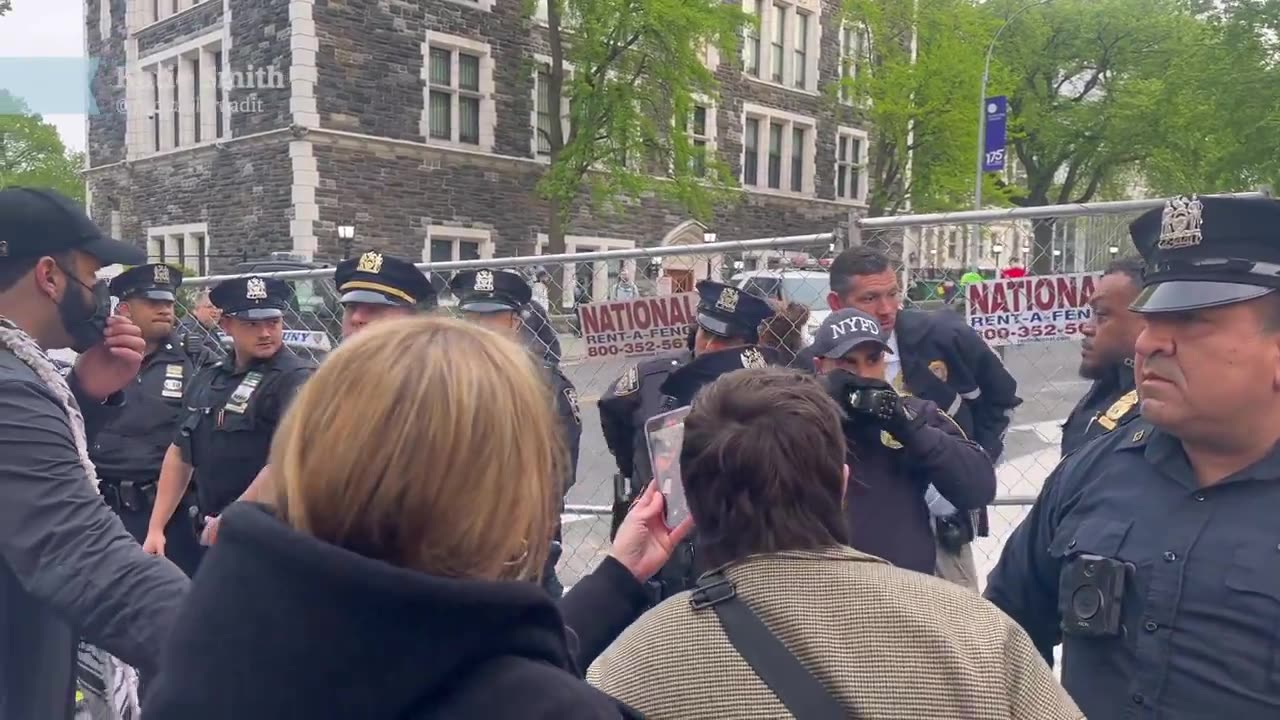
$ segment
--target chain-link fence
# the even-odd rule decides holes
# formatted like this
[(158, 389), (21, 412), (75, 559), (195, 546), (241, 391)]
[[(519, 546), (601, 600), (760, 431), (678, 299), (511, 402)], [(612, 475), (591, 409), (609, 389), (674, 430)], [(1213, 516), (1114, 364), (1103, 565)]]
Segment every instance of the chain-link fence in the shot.
[[(1059, 427), (1090, 382), (1078, 376), (1080, 326), (1088, 318), (1086, 300), (1093, 284), (1090, 278), (1118, 257), (1133, 253), (1126, 226), (1140, 212), (1163, 204), (1158, 200), (854, 220), (849, 237), (828, 234), (627, 250), (420, 264), (440, 292), (437, 312), (453, 312), (455, 301), (447, 290), (447, 279), (460, 270), (488, 268), (516, 271), (528, 278), (545, 316), (527, 315), (525, 328), (531, 347), (558, 361), (580, 396), (583, 430), (577, 480), (568, 497), (560, 575), (567, 586), (593, 567), (606, 553), (615, 462), (604, 443), (596, 400), (637, 358), (684, 348), (687, 323), (692, 321), (692, 293), (698, 280), (711, 279), (743, 287), (787, 306), (786, 319), (773, 325), (761, 340), (795, 350), (807, 342), (828, 310), (829, 264), (840, 251), (852, 243), (880, 246), (896, 259), (904, 306), (968, 314), (970, 324), (1001, 354), (1023, 400), (1012, 421), (998, 469), (999, 494), (991, 515), (991, 536), (977, 541), (976, 553), (982, 577), (998, 557), (1003, 541), (1024, 515), (1058, 458)], [(296, 293), (286, 320), (286, 340), (301, 353), (320, 359), (340, 341), (342, 314), (331, 268), (271, 274), (291, 283)], [(226, 278), (189, 279), (184, 285), (183, 312), (194, 329), (198, 291)]]

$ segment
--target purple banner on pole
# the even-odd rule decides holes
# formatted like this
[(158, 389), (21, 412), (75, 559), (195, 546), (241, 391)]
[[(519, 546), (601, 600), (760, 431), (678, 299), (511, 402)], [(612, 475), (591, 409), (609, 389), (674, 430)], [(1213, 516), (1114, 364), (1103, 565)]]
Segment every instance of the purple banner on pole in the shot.
[(1007, 96), (996, 96), (986, 99), (985, 106), (983, 172), (999, 172), (1005, 169), (1007, 112)]

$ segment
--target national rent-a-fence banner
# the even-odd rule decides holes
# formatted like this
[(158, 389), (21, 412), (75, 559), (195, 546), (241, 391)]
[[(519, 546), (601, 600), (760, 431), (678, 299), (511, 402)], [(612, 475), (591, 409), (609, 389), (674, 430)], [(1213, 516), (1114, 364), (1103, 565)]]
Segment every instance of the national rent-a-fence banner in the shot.
[(642, 357), (683, 349), (695, 322), (698, 297), (696, 292), (591, 303), (577, 308), (589, 358), (630, 357)]
[(1089, 300), (1101, 275), (1097, 273), (1070, 274), (999, 279), (969, 285), (966, 291), (966, 317), (970, 326), (991, 346), (997, 346), (1079, 339), (1082, 335), (1082, 326), (1093, 319)]

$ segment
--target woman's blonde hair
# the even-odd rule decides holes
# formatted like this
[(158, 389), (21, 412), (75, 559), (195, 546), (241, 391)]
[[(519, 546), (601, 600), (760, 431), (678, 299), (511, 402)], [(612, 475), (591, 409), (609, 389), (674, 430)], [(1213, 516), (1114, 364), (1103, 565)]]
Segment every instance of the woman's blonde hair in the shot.
[(546, 380), (527, 352), (512, 341), (480, 327), (444, 317), (415, 317), (382, 321), (342, 344), (303, 387), (274, 437), (271, 462), (277, 507), (290, 525), (321, 540), (388, 563), (441, 576), (492, 579), (538, 579), (549, 551), (566, 459)]

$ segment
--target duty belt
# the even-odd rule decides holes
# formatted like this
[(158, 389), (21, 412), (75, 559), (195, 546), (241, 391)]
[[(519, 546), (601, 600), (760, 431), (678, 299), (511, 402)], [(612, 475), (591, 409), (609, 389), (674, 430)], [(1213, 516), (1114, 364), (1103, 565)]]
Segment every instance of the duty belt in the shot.
[(156, 496), (156, 481), (143, 482), (125, 481), (115, 482), (103, 479), (100, 483), (100, 491), (107, 505), (112, 509), (116, 511), (128, 510), (134, 512), (147, 511), (152, 507)]

